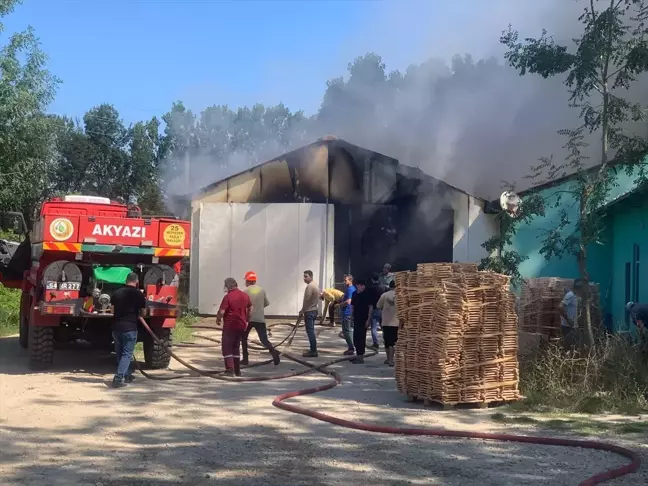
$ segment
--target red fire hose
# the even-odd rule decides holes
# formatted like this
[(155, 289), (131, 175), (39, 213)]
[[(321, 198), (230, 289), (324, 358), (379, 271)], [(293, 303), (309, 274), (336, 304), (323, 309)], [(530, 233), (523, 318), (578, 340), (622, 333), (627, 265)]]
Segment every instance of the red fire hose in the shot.
[[(189, 364), (170, 351), (171, 356), (185, 366), (201, 375), (222, 380), (247, 382), (252, 381), (266, 381), (297, 376), (317, 371), (332, 377), (332, 381), (321, 386), (288, 392), (278, 396), (273, 400), (272, 405), (283, 410), (306, 416), (335, 425), (368, 432), (399, 435), (478, 439), (531, 444), (584, 448), (611, 452), (628, 458), (631, 463), (596, 474), (582, 481), (578, 486), (592, 486), (637, 471), (641, 464), (641, 458), (632, 450), (612, 444), (598, 441), (541, 437), (507, 434), (473, 432), (441, 429), (405, 428), (362, 423), (343, 419), (295, 405), (284, 403), (286, 399), (313, 394), (332, 389), (343, 381), (340, 374), (333, 370), (325, 369), (334, 364), (352, 359), (353, 356), (336, 359), (320, 365), (316, 365), (285, 351), (281, 353), (284, 357), (304, 366), (306, 370), (267, 377), (232, 377), (219, 375), (220, 371), (203, 371)], [(144, 328), (158, 344), (164, 345), (145, 322)], [(291, 339), (286, 338), (290, 344), (299, 326), (295, 325), (290, 334)], [(156, 378), (145, 373), (140, 369), (147, 377)], [(374, 355), (378, 352), (373, 352), (366, 357)]]

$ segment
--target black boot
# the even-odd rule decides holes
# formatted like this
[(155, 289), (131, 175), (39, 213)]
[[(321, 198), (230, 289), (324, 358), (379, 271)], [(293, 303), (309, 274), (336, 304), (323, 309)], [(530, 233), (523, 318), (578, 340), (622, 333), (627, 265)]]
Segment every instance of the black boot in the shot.
[(234, 358), (234, 372), (235, 376), (241, 376), (241, 370), (240, 366), (241, 362), (239, 358)]
[(272, 348), (270, 348), (270, 352), (272, 356), (275, 367), (276, 366), (280, 364), (280, 356), (276, 349)]

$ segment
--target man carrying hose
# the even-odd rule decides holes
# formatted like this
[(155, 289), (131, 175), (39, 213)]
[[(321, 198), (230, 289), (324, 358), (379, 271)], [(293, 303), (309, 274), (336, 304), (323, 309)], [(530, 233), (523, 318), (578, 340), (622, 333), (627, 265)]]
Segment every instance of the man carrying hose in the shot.
[(248, 337), (252, 329), (256, 329), (257, 334), (262, 344), (270, 351), (275, 365), (280, 364), (280, 358), (279, 354), (268, 339), (264, 312), (264, 308), (268, 306), (269, 302), (265, 290), (257, 284), (257, 276), (254, 272), (248, 271), (245, 276), (246, 287), (244, 291), (250, 298), (252, 305), (252, 310), (249, 322), (242, 340), (243, 357), (241, 364), (245, 365), (249, 364), (248, 345)]
[(306, 284), (306, 288), (304, 292), (303, 303), (302, 308), (299, 313), (299, 318), (298, 323), (303, 317), (305, 322), (306, 332), (309, 340), (310, 350), (303, 353), (303, 357), (318, 357), (316, 336), (315, 329), (315, 323), (317, 316), (320, 291), (318, 286), (313, 279), (313, 273), (310, 269), (303, 272), (303, 280)]
[(229, 277), (225, 279), (224, 284), (226, 294), (223, 298), (217, 315), (216, 322), (219, 326), (223, 321), (222, 344), (222, 352), (225, 364), (227, 374), (232, 375), (241, 376), (240, 365), (240, 345), (250, 320), (250, 316), (254, 309), (249, 296), (238, 288), (238, 284), (234, 278)]
[(112, 296), (113, 326), (112, 333), (118, 365), (116, 373), (113, 379), (112, 386), (118, 388), (134, 381), (131, 366), (131, 362), (138, 336), (138, 322), (144, 314), (146, 306), (146, 299), (139, 287), (138, 274), (131, 272), (126, 277), (125, 287), (118, 289)]
[(339, 305), (342, 300), (344, 296), (343, 292), (334, 288), (328, 288), (321, 292), (320, 299), (325, 303), (321, 319), (319, 324), (322, 325), (326, 317), (327, 311), (328, 309), (329, 317), (329, 321), (332, 327), (335, 325), (335, 308)]

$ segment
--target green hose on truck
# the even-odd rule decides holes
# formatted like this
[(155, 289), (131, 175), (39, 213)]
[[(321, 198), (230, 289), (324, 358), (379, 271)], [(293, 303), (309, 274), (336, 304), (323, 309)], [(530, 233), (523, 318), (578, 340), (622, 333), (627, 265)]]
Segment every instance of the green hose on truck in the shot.
[[(283, 379), (315, 372), (320, 372), (332, 378), (330, 382), (320, 386), (288, 392), (278, 396), (273, 400), (272, 405), (283, 410), (313, 418), (331, 424), (352, 429), (375, 433), (414, 436), (476, 439), (542, 445), (573, 447), (598, 450), (614, 453), (627, 458), (630, 462), (622, 466), (598, 473), (582, 481), (579, 486), (591, 486), (635, 472), (639, 469), (641, 462), (639, 455), (632, 450), (612, 444), (599, 441), (545, 437), (537, 437), (509, 434), (472, 432), (442, 429), (393, 427), (346, 420), (299, 406), (285, 403), (288, 399), (330, 390), (342, 382), (342, 377), (337, 371), (326, 369), (335, 364), (351, 360), (355, 356), (347, 356), (316, 365), (286, 351), (280, 352), (283, 356), (305, 367), (307, 369), (273, 376), (237, 377), (224, 375), (224, 370), (204, 371), (190, 364), (171, 351), (171, 356), (184, 366), (202, 376), (225, 381), (246, 382), (256, 382)], [(300, 326), (296, 324), (282, 323), (282, 325), (291, 325), (293, 329), (280, 345), (290, 346), (295, 335)], [(194, 375), (185, 375), (169, 377), (155, 377), (139, 369), (147, 378), (164, 380), (183, 378)], [(164, 345), (145, 322), (143, 327), (159, 344)], [(220, 328), (204, 326), (193, 326), (199, 329), (221, 330)], [(269, 360), (248, 366), (257, 366), (273, 362)], [(203, 336), (198, 337), (216, 342), (220, 340)], [(367, 353), (366, 357), (374, 356), (378, 352)]]

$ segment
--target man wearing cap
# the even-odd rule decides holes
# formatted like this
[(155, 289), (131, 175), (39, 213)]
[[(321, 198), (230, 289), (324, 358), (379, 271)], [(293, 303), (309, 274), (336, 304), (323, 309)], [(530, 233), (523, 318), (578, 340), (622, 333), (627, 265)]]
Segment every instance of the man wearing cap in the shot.
[(242, 340), (243, 356), (241, 364), (246, 365), (249, 363), (248, 346), (248, 335), (254, 327), (262, 344), (270, 351), (275, 365), (280, 364), (280, 358), (279, 354), (270, 342), (267, 335), (267, 330), (265, 321), (264, 308), (268, 306), (269, 302), (265, 290), (257, 284), (257, 276), (255, 272), (250, 271), (245, 274), (245, 279), (246, 287), (244, 291), (250, 298), (253, 308), (245, 333)]
[(223, 323), (222, 342), (222, 352), (225, 364), (227, 374), (232, 375), (240, 376), (240, 345), (246, 330), (253, 309), (250, 297), (239, 289), (236, 280), (231, 277), (227, 277), (224, 282), (224, 289), (226, 293), (222, 300), (216, 319), (216, 325)]

